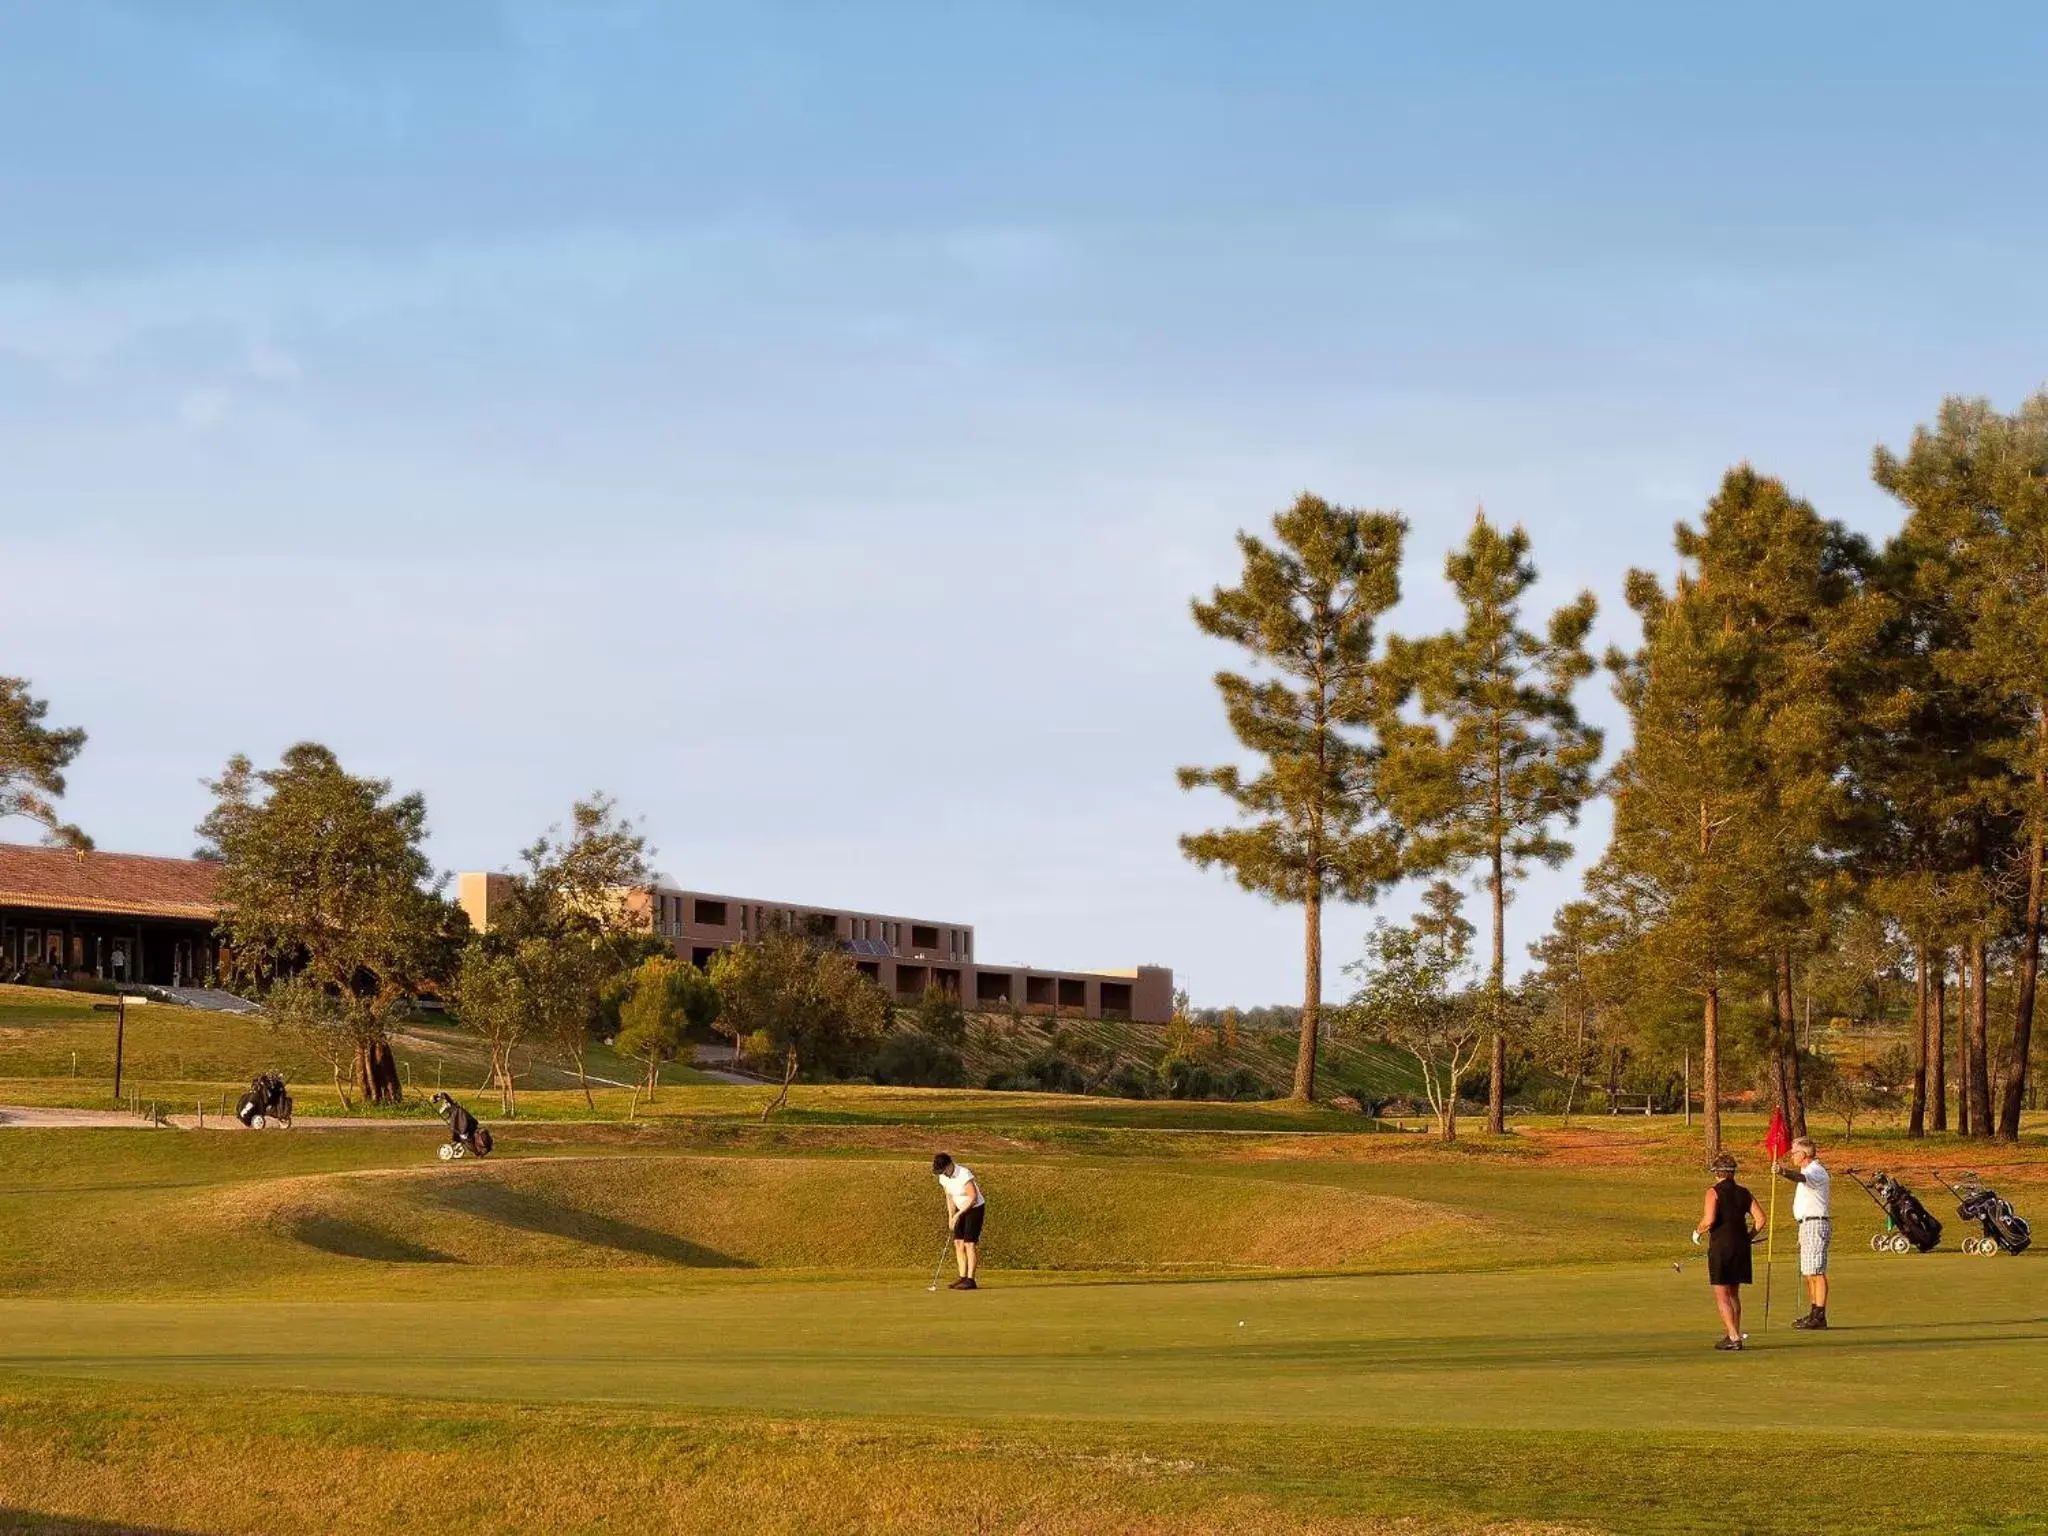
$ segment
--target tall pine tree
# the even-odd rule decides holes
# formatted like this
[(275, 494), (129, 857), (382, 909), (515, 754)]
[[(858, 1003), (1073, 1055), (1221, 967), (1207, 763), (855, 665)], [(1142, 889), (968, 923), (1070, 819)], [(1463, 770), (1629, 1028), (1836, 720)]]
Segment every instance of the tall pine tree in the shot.
[(1585, 644), (1597, 610), (1590, 592), (1554, 612), (1540, 637), (1523, 626), (1522, 601), (1539, 578), (1524, 529), (1498, 530), (1480, 511), (1464, 545), (1447, 557), (1446, 574), (1464, 612), (1460, 627), (1420, 641), (1390, 643), (1390, 659), (1405, 681), (1413, 684), (1426, 719), (1441, 729), (1411, 735), (1390, 759), (1386, 777), (1403, 823), (1413, 829), (1407, 852), (1409, 868), (1420, 871), (1481, 869), (1491, 901), (1491, 946), (1486, 1002), (1490, 1039), (1488, 1130), (1505, 1131), (1506, 1003), (1505, 981), (1506, 915), (1512, 883), (1524, 877), (1530, 864), (1560, 865), (1572, 851), (1555, 829), (1573, 824), (1592, 791), (1603, 735), (1580, 719), (1573, 694), (1596, 665)]
[(1869, 554), (1837, 524), (1824, 522), (1780, 484), (1743, 466), (1729, 472), (1697, 529), (1681, 524), (1675, 542), (1685, 569), (1670, 592), (1643, 571), (1629, 577), (1629, 602), (1643, 623), (1643, 646), (1633, 655), (1610, 654), (1619, 696), (1631, 714), (1635, 738), (1617, 766), (1615, 839), (1596, 873), (1596, 889), (1625, 919), (1667, 985), (1692, 991), (1702, 1002), (1702, 1077), (1708, 1146), (1718, 1148), (1722, 1005), (1731, 989), (1757, 983), (1770, 999), (1773, 1095), (1795, 1126), (1804, 1119), (1792, 1014), (1791, 953), (1822, 924), (1821, 901), (1844, 844), (1849, 810), (1845, 761), (1854, 718), (1854, 679), (1876, 631), (1880, 610), (1862, 587)]
[(1982, 401), (1948, 400), (1933, 428), (1919, 428), (1903, 457), (1879, 448), (1873, 478), (1908, 507), (1920, 538), (1943, 551), (1945, 580), (1959, 616), (1960, 641), (1934, 657), (1944, 680), (1975, 693), (1991, 716), (2010, 723), (1982, 748), (2002, 771), (1991, 792), (1996, 808), (2016, 818), (2020, 828), (2016, 853), (2022, 892), (2011, 1048), (1995, 1130), (2002, 1140), (2017, 1139), (2026, 1092), (2039, 973), (2044, 867), (2048, 841), (2048, 391), (2033, 396), (2009, 417)]
[(1398, 733), (1396, 690), (1377, 648), (1376, 623), (1399, 599), (1399, 566), (1407, 524), (1397, 514), (1343, 509), (1306, 493), (1273, 519), (1274, 543), (1240, 532), (1241, 580), (1191, 607), (1202, 631), (1245, 648), (1265, 676), (1220, 672), (1215, 678), (1233, 733), (1263, 764), (1250, 776), (1234, 765), (1179, 770), (1182, 788), (1216, 788), (1250, 823), (1183, 836), (1181, 849), (1195, 863), (1228, 869), (1243, 888), (1304, 910), (1304, 989), (1293, 1097), (1314, 1098), (1322, 986), (1322, 912), (1326, 900), (1368, 901), (1399, 874), (1398, 833), (1386, 813), (1378, 779), (1389, 733)]

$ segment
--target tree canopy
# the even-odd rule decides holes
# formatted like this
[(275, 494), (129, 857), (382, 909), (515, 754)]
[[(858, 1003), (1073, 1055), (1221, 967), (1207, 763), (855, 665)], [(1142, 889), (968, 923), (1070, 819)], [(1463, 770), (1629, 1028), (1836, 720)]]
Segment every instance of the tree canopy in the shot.
[(50, 840), (87, 851), (92, 841), (76, 826), (63, 821), (55, 803), (63, 797), (66, 787), (64, 771), (82, 750), (87, 737), (83, 728), (54, 728), (46, 725), (48, 702), (33, 696), (27, 679), (0, 675), (0, 820), (17, 817), (38, 823)]

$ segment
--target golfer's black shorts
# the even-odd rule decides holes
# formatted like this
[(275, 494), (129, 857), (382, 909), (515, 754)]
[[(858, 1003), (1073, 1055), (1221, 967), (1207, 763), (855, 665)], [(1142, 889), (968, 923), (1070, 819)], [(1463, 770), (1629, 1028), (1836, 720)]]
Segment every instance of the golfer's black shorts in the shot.
[(954, 1238), (963, 1242), (978, 1242), (981, 1236), (985, 1217), (986, 1206), (983, 1202), (958, 1215), (954, 1223)]

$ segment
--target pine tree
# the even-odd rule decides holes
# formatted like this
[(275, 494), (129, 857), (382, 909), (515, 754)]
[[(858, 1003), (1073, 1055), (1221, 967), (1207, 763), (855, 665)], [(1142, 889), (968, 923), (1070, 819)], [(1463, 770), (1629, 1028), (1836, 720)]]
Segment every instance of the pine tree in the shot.
[(1215, 787), (1251, 821), (1181, 838), (1184, 854), (1199, 865), (1227, 868), (1244, 889), (1305, 909), (1304, 995), (1292, 1096), (1313, 1099), (1321, 1012), (1322, 910), (1325, 900), (1368, 901), (1399, 874), (1398, 834), (1385, 810), (1378, 781), (1398, 698), (1378, 651), (1375, 624), (1399, 599), (1399, 564), (1407, 524), (1397, 514), (1342, 509), (1308, 494), (1273, 519), (1274, 545), (1240, 532), (1241, 582), (1191, 606), (1203, 632), (1241, 645), (1269, 675), (1256, 678), (1223, 671), (1215, 679), (1236, 739), (1264, 762), (1250, 777), (1233, 765), (1179, 770), (1182, 788)]
[(1817, 947), (1827, 927), (1826, 906), (1844, 893), (1856, 822), (1849, 769), (1871, 671), (1869, 659), (1889, 610), (1869, 582), (1875, 557), (1864, 540), (1818, 514), (1778, 482), (1744, 466), (1730, 472), (1689, 548), (1727, 630), (1746, 647), (1737, 681), (1758, 778), (1758, 819), (1752, 841), (1763, 952), (1757, 956), (1769, 1000), (1773, 1095), (1795, 1135), (1805, 1132), (1793, 987), (1794, 958)]
[(1506, 913), (1512, 883), (1524, 877), (1530, 864), (1560, 865), (1572, 851), (1553, 829), (1572, 825), (1592, 791), (1603, 735), (1580, 720), (1572, 695), (1596, 665), (1585, 645), (1597, 608), (1587, 592), (1552, 615), (1541, 637), (1522, 627), (1521, 602), (1539, 578), (1523, 528), (1500, 531), (1480, 511), (1465, 544), (1447, 557), (1446, 573), (1464, 612), (1459, 628), (1416, 642), (1391, 642), (1391, 662), (1416, 689), (1425, 716), (1442, 730), (1413, 737), (1389, 763), (1388, 781), (1403, 822), (1415, 830), (1407, 849), (1408, 866), (1420, 871), (1483, 869), (1491, 906), (1491, 959), (1486, 988), (1491, 1058), (1487, 1129), (1496, 1135), (1505, 1131), (1506, 999)]
[(1718, 1149), (1722, 1003), (1730, 988), (1754, 979), (1771, 997), (1775, 1097), (1796, 1125), (1803, 1117), (1791, 1014), (1790, 951), (1798, 935), (1821, 925), (1818, 897), (1847, 817), (1845, 757), (1852, 714), (1854, 663), (1871, 642), (1878, 610), (1860, 591), (1866, 552), (1837, 525), (1824, 522), (1778, 483), (1743, 466), (1729, 472), (1697, 529), (1680, 524), (1675, 546), (1686, 567), (1669, 593), (1647, 572), (1631, 572), (1627, 595), (1644, 628), (1640, 651), (1608, 656), (1635, 733), (1615, 772), (1614, 843), (1593, 876), (1595, 893), (1616, 911), (1667, 985), (1693, 992), (1702, 1003), (1702, 1085), (1708, 1149)]
[(83, 851), (92, 849), (92, 841), (74, 825), (61, 822), (54, 803), (65, 794), (64, 771), (85, 745), (86, 734), (81, 728), (57, 729), (45, 725), (48, 703), (33, 696), (27, 679), (0, 676), (0, 820), (17, 816), (37, 822), (45, 829), (47, 840)]
[(1942, 574), (1959, 616), (1960, 643), (1941, 650), (1934, 662), (1945, 682), (1975, 693), (1991, 716), (2010, 723), (1982, 749), (2002, 770), (1999, 782), (1985, 786), (1988, 801), (2019, 821), (2018, 861), (2023, 872), (2013, 1031), (1995, 1132), (2001, 1140), (2016, 1140), (2025, 1099), (2038, 982), (2042, 922), (2044, 843), (2048, 843), (2048, 391), (2032, 397), (2009, 417), (1982, 401), (1946, 401), (1934, 428), (1920, 428), (1903, 458), (1881, 448), (1875, 453), (1874, 479), (1910, 508), (1922, 540), (1944, 552)]

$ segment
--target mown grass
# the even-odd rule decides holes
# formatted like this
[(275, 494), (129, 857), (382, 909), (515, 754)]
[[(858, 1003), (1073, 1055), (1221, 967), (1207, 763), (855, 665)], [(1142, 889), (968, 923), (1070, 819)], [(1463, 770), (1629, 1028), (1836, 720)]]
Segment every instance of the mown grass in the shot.
[[(662, 1090), (663, 1113), (633, 1124), (528, 1118), (501, 1127), (497, 1158), (439, 1164), (437, 1125), (339, 1131), (0, 1130), (0, 1529), (372, 1530), (451, 1524), (489, 1529), (978, 1530), (2025, 1530), (2048, 1526), (2048, 1449), (2039, 1384), (2048, 1361), (2039, 1258), (1876, 1257), (1862, 1247), (1879, 1214), (1841, 1180), (1835, 1329), (1813, 1339), (1783, 1329), (1795, 1304), (1789, 1227), (1778, 1256), (1776, 1329), (1742, 1356), (1717, 1355), (1704, 1276), (1672, 1273), (1702, 1189), (1697, 1128), (1638, 1117), (1523, 1122), (1506, 1141), (1372, 1134), (1357, 1117), (1276, 1105), (1119, 1104), (1022, 1095), (799, 1087), (796, 1114), (761, 1125), (758, 1088), (697, 1085)], [(981, 1293), (925, 1292), (941, 1231), (927, 1157), (940, 1141), (979, 1172), (993, 1201)], [(1831, 1152), (1832, 1163), (1914, 1169), (1981, 1162), (2037, 1219), (2048, 1206), (2048, 1146), (1997, 1147), (1883, 1134)], [(1731, 1146), (1760, 1141), (1759, 1117), (1729, 1117)]]
[(1805, 1424), (1776, 1433), (1389, 1428), (1354, 1436), (1302, 1425), (1142, 1425), (723, 1414), (668, 1410), (432, 1403), (395, 1399), (44, 1384), (0, 1388), (0, 1530), (177, 1532), (382, 1532), (425, 1528), (585, 1532), (639, 1529), (753, 1532), (1461, 1532), (1616, 1531), (1669, 1533), (2020, 1532), (2048, 1521), (2048, 1454), (2037, 1437), (1859, 1434)]

